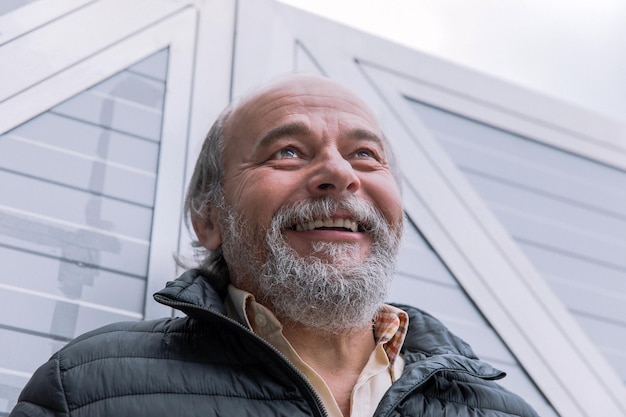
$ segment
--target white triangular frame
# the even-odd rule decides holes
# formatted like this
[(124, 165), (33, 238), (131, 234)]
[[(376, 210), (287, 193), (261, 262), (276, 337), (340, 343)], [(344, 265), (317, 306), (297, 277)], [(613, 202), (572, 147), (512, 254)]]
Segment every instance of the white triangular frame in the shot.
[[(234, 4), (207, 4), (198, 1), (140, 0), (129, 2), (121, 0), (73, 1), (51, 9), (51, 2), (42, 0), (26, 7), (35, 16), (43, 15), (50, 20), (32, 19), (21, 27), (22, 33), (12, 28), (11, 39), (0, 46), (0, 61), (13, 63), (0, 71), (13, 84), (0, 90), (0, 134), (12, 129), (164, 48), (169, 48), (167, 85), (164, 103), (161, 140), (144, 311), (145, 320), (171, 314), (171, 310), (160, 306), (152, 300), (152, 294), (179, 273), (172, 256), (179, 251), (180, 242), (188, 242), (180, 220), (184, 186), (188, 173), (187, 158), (195, 153), (206, 125), (205, 119), (218, 112), (217, 108), (229, 101), (230, 55), (233, 26)], [(195, 76), (198, 69), (205, 71), (207, 56), (220, 56), (212, 61), (214, 79), (206, 73)], [(24, 11), (19, 9), (1, 18), (6, 22), (23, 15)], [(201, 83), (210, 101), (194, 91), (194, 83)], [(220, 47), (211, 46), (215, 40), (226, 39)], [(39, 63), (47, 68), (33, 67), (33, 63)], [(29, 50), (30, 54), (19, 54), (19, 50)], [(190, 139), (190, 131), (196, 132), (196, 138)], [(70, 44), (75, 50), (65, 52)], [(206, 38), (197, 40), (201, 33)]]

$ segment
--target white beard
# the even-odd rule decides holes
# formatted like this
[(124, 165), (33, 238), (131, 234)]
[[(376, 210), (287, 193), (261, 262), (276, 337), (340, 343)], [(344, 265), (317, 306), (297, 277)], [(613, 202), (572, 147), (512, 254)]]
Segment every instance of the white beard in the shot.
[[(281, 208), (273, 219), (269, 229), (253, 231), (230, 208), (221, 209), (222, 227), (226, 232), (223, 237), (223, 251), (235, 286), (252, 292), (259, 301), (271, 308), (279, 319), (296, 323), (311, 329), (333, 334), (357, 331), (370, 324), (386, 299), (395, 271), (396, 258), (403, 227), (402, 220), (391, 228), (384, 218), (372, 205), (354, 197), (340, 201), (329, 198), (303, 201), (291, 206)], [(304, 258), (288, 245), (283, 236), (283, 230), (295, 224), (315, 218), (329, 218), (337, 209), (346, 210), (354, 215), (361, 224), (365, 224), (373, 239), (371, 254), (362, 262), (354, 261), (361, 258), (358, 243), (345, 243), (317, 242), (312, 245), (312, 253)]]

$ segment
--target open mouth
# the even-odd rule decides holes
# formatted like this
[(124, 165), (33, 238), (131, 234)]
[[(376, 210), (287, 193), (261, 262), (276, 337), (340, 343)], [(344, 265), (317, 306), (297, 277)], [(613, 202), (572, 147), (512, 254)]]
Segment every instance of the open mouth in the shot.
[(325, 219), (317, 219), (305, 222), (295, 224), (290, 227), (291, 230), (295, 231), (326, 230), (340, 230), (352, 232), (364, 232), (365, 228), (358, 222), (354, 220), (346, 218), (335, 219), (327, 218)]

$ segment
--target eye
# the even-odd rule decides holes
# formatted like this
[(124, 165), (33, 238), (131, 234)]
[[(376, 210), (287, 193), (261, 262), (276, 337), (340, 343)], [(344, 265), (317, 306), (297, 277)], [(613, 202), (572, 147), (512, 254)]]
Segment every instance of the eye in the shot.
[(299, 158), (299, 154), (298, 153), (294, 148), (289, 147), (281, 149), (274, 154), (275, 159), (286, 159)]
[(375, 152), (372, 151), (367, 149), (361, 149), (357, 151), (356, 151), (354, 155), (357, 158), (364, 158), (362, 159), (368, 158), (372, 158), (376, 159), (376, 155)]

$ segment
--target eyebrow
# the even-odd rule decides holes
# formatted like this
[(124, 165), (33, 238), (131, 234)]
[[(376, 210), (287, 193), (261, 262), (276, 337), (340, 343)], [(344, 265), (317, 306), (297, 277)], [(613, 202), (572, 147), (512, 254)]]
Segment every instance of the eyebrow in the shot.
[[(279, 126), (272, 129), (264, 135), (258, 143), (258, 147), (266, 147), (274, 141), (287, 136), (297, 136), (310, 134), (311, 130), (303, 123), (295, 122)], [(360, 128), (348, 130), (347, 135), (358, 140), (366, 140), (375, 142), (384, 149), (386, 149), (385, 140), (379, 135), (369, 130)]]
[(372, 141), (378, 143), (385, 150), (385, 140), (379, 135), (369, 130), (357, 128), (350, 131), (350, 136), (354, 137), (360, 140), (367, 140)]
[(264, 135), (258, 143), (257, 147), (264, 147), (269, 145), (274, 141), (287, 136), (294, 136), (305, 135), (310, 133), (310, 129), (304, 124), (295, 122), (282, 125), (272, 129)]

